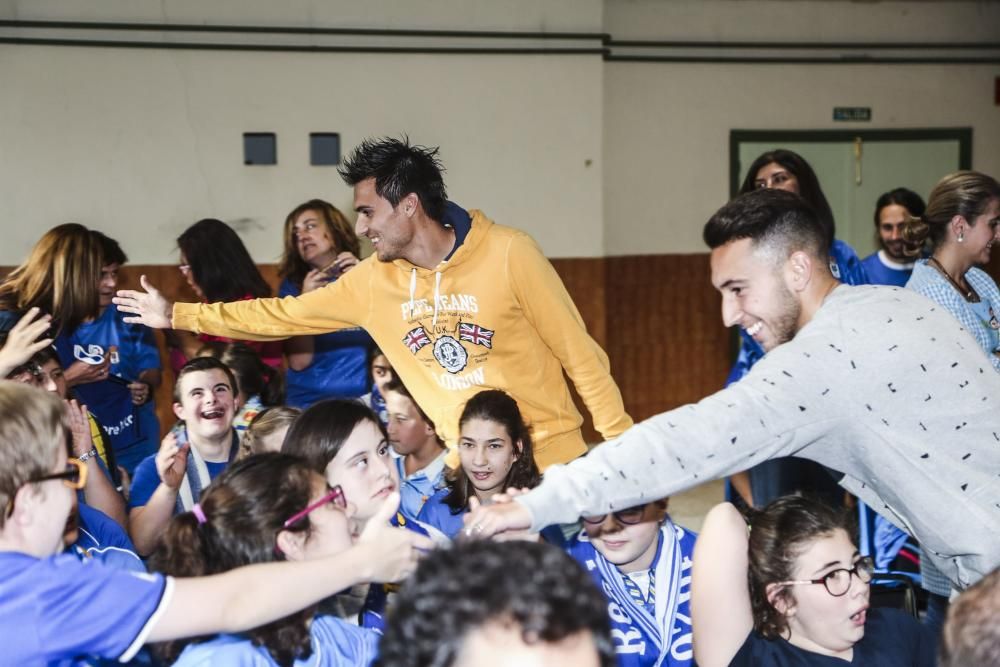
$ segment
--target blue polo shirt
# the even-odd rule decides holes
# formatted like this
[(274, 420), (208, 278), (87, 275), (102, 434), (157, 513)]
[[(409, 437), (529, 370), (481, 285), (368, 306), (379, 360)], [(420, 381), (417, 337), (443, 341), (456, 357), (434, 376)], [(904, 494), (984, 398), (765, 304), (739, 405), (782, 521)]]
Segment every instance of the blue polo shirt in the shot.
[(0, 552), (0, 644), (3, 664), (19, 665), (84, 664), (85, 655), (129, 661), (144, 643), (155, 620), (169, 603), (173, 588), (173, 579), (161, 575), (127, 572), (104, 566), (92, 560), (81, 561), (69, 553), (42, 559), (19, 552)]
[(440, 455), (425, 467), (408, 476), (405, 473), (405, 457), (396, 457), (395, 461), (400, 481), (400, 487), (401, 499), (400, 508), (404, 515), (410, 518), (416, 519), (425, 503), (428, 499), (445, 486), (444, 476), (446, 451), (442, 451)]

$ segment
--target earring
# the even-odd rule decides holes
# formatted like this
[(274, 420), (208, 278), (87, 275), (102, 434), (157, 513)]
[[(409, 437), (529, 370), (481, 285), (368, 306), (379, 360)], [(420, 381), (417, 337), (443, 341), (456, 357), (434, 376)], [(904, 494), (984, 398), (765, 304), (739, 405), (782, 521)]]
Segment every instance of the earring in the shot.
[(960, 231), (957, 237), (957, 242), (961, 243), (964, 242), (964, 234), (961, 232)]

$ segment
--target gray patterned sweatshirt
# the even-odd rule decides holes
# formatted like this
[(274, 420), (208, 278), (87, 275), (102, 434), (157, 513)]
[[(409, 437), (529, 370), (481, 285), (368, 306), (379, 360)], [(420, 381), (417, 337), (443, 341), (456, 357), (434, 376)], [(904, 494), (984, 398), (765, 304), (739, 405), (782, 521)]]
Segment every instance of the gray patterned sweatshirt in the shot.
[(739, 382), (700, 401), (647, 419), (573, 463), (548, 467), (542, 485), (517, 500), (529, 509), (535, 530), (554, 523), (571, 522), (582, 514), (601, 514), (673, 494), (708, 480), (743, 470), (765, 459), (786, 455), (809, 458), (846, 474), (840, 484), (921, 542), (922, 549), (958, 589), (965, 588), (1000, 564), (1000, 376), (971, 335), (944, 308), (909, 290), (881, 286), (839, 286), (793, 340), (772, 350)]

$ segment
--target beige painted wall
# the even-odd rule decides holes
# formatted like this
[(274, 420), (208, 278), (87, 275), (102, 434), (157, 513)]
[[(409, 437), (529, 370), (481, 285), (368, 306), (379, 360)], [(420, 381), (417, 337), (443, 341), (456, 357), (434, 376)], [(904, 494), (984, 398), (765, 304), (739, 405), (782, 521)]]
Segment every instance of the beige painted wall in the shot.
[[(997, 66), (736, 65), (605, 63), (597, 56), (479, 56), (308, 54), (104, 49), (0, 45), (0, 201), (5, 202), (0, 265), (17, 263), (45, 228), (72, 219), (101, 229), (120, 239), (135, 263), (174, 262), (174, 238), (199, 217), (216, 216), (237, 225), (258, 262), (272, 262), (280, 251), (280, 223), (291, 206), (317, 195), (349, 210), (352, 198), (332, 169), (308, 166), (308, 132), (339, 131), (346, 150), (368, 135), (408, 133), (417, 142), (441, 146), (450, 193), (456, 201), (531, 232), (551, 257), (566, 257), (703, 251), (699, 228), (727, 196), (729, 129), (815, 129), (852, 127), (829, 120), (833, 105), (872, 106), (875, 120), (863, 128), (974, 127), (974, 167), (1000, 175), (1000, 109), (992, 104)], [(618, 39), (774, 39), (873, 40), (877, 38), (995, 40), (1000, 29), (1000, 2), (882, 2), (734, 0), (475, 0), (351, 1), (123, 0), (95, 5), (67, 0), (0, 0), (3, 18), (237, 23), (324, 26), (498, 30), (609, 31)], [(244, 131), (277, 131), (279, 164), (275, 167), (243, 167), (240, 138)]]

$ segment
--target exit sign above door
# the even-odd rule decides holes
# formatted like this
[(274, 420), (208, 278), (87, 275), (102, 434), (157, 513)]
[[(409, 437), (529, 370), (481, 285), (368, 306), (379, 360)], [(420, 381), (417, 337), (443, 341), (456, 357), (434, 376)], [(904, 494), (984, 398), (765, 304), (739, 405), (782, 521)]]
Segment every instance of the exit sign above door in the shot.
[(863, 122), (871, 122), (871, 107), (835, 107), (833, 110), (833, 121)]

